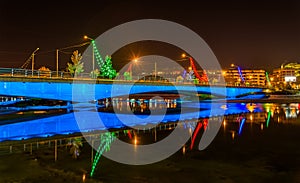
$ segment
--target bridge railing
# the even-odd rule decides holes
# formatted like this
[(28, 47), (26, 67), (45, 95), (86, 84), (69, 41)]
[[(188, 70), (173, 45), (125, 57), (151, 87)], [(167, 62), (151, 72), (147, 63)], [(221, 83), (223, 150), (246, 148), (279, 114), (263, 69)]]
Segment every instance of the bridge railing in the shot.
[[(70, 79), (70, 80), (74, 79), (74, 77), (70, 72), (60, 71), (53, 71), (33, 70), (29, 69), (11, 68), (0, 68), (0, 77), (8, 77), (29, 78), (40, 78), (61, 79)], [(129, 80), (122, 76), (118, 76), (115, 80), (124, 82), (128, 81), (129, 82), (137, 82), (135, 81), (144, 82), (166, 83), (185, 84), (196, 84), (205, 85), (226, 86), (233, 86), (235, 85), (212, 83), (198, 83), (193, 81), (189, 81), (185, 80), (181, 81), (176, 80), (176, 78), (164, 77), (156, 77), (154, 80), (153, 77), (148, 78), (144, 75), (132, 76)], [(85, 80), (92, 80), (96, 78), (92, 78), (90, 73), (81, 73), (75, 76), (78, 78)], [(109, 80), (109, 79), (101, 77), (97, 77), (97, 80)], [(259, 87), (263, 88), (265, 87), (259, 86), (240, 86), (243, 87)]]
[[(10, 68), (0, 68), (0, 76), (15, 77), (25, 77), (25, 78), (29, 77), (34, 78), (61, 78), (65, 79), (68, 78), (73, 78), (72, 74), (70, 72), (58, 71), (59, 72), (53, 71), (34, 70), (33, 71), (29, 69)], [(76, 77), (83, 78), (90, 78), (90, 74), (88, 73), (81, 73)]]
[[(54, 78), (65, 79), (73, 79), (74, 77), (70, 72), (58, 71), (51, 71), (33, 70), (29, 69), (9, 68), (0, 68), (0, 76), (5, 77), (12, 77), (33, 78), (51, 78), (56, 79)], [(126, 79), (122, 77), (118, 77), (116, 80), (126, 81), (130, 81), (130, 82), (134, 81), (151, 82), (176, 82), (176, 79), (172, 78), (164, 78), (162, 77), (155, 80), (147, 78), (143, 76), (133, 76), (130, 80), (126, 80)], [(76, 78), (89, 79), (94, 79), (96, 78), (92, 78), (90, 73), (81, 73), (76, 75)], [(97, 79), (106, 79), (101, 77), (97, 77)]]

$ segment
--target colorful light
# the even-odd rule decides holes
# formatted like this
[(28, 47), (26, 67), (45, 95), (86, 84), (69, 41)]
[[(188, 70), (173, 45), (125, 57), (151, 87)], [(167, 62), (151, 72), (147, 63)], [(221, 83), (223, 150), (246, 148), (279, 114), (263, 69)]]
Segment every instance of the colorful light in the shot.
[(242, 72), (239, 66), (237, 67), (238, 71), (238, 72), (242, 81), (245, 82), (245, 81), (242, 75)]
[(106, 78), (113, 79), (116, 75), (117, 73), (115, 69), (113, 69), (112, 64), (111, 58), (110, 56), (106, 56), (105, 59), (105, 63), (102, 65), (100, 74)]
[(100, 54), (98, 50), (94, 40), (91, 41), (93, 48), (94, 52), (97, 63), (100, 69), (101, 69), (101, 68), (104, 64), (105, 63)]
[(246, 118), (243, 118), (241, 121), (239, 129), (238, 134), (241, 135), (244, 124), (246, 120)]
[(265, 73), (266, 75), (267, 82), (269, 86), (272, 86), (270, 81), (268, 72)]
[(266, 127), (270, 126), (269, 125), (270, 120), (271, 116), (271, 111), (269, 111), (268, 114), (266, 123)]
[(93, 176), (97, 165), (100, 158), (105, 151), (109, 151), (110, 150), (110, 146), (111, 144), (115, 139), (116, 138), (115, 133), (107, 132), (105, 133), (100, 135), (100, 139), (101, 141), (99, 146), (98, 147), (97, 152), (94, 159), (90, 175), (91, 177)]
[(128, 129), (127, 132), (129, 139), (132, 139), (132, 135), (130, 131)]
[(198, 133), (202, 126), (202, 123), (197, 123), (197, 125), (192, 137), (190, 149), (192, 150), (194, 145), (195, 140)]

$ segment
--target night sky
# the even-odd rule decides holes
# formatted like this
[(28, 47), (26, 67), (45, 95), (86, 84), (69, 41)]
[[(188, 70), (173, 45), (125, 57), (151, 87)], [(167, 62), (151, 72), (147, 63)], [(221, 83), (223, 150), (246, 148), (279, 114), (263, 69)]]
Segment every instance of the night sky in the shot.
[[(111, 28), (125, 22), (146, 18), (164, 19), (176, 22), (188, 27), (197, 33), (207, 42), (217, 57), (222, 67), (229, 67), (230, 63), (235, 63), (244, 68), (260, 68), (270, 70), (275, 67), (279, 67), (284, 62), (300, 62), (300, 3), (296, 1), (237, 1), (233, 0), (229, 1), (175, 1), (109, 1), (96, 1), (29, 1), (17, 3), (19, 1), (1, 1), (0, 8), (0, 67), (20, 67), (37, 47), (41, 48), (35, 58), (37, 68), (45, 66), (53, 70), (55, 69), (55, 49), (83, 43), (83, 34), (94, 38)], [(114, 65), (118, 68), (130, 60), (134, 54), (146, 55), (155, 53), (170, 57), (175, 60), (179, 58), (182, 51), (165, 44), (142, 42), (124, 47), (112, 55)], [(60, 70), (64, 70), (66, 64), (70, 59), (70, 53), (75, 50), (66, 50), (60, 53)], [(86, 47), (79, 48), (82, 53)]]

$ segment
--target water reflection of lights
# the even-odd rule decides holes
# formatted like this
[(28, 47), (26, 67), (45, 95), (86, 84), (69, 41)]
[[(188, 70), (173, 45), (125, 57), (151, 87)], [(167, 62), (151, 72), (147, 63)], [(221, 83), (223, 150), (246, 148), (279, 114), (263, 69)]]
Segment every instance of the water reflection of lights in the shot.
[(286, 118), (297, 118), (297, 116), (299, 113), (299, 111), (298, 104), (292, 103), (291, 104), (282, 106), (284, 110)]
[(136, 136), (135, 135), (134, 141), (134, 145), (137, 145), (138, 144), (138, 140)]
[[(261, 129), (272, 125), (272, 122), (279, 123), (291, 122), (299, 116), (299, 104), (295, 103), (286, 105), (274, 104), (257, 104), (233, 103), (221, 104), (213, 110), (205, 110), (212, 106), (208, 103), (200, 103), (184, 102), (173, 99), (166, 100), (162, 99), (131, 99), (117, 98), (112, 100), (105, 99), (98, 105), (104, 107), (106, 103), (115, 105), (122, 111), (121, 115), (130, 118), (130, 115), (124, 112), (128, 110), (126, 108), (146, 111), (150, 108), (150, 104), (154, 107), (159, 105), (179, 108), (183, 106), (190, 109), (194, 109), (201, 108), (200, 113), (201, 118), (209, 117), (213, 115), (216, 116), (225, 110), (225, 115), (223, 123), (224, 129), (231, 131), (232, 123), (236, 123), (236, 118), (238, 114), (242, 114), (247, 119), (245, 123), (249, 122), (253, 123), (254, 128), (256, 123), (259, 130), (259, 125), (261, 125)], [(72, 113), (69, 113), (58, 116), (52, 116), (37, 120), (27, 121), (25, 127), (18, 123), (3, 125), (1, 125), (0, 130), (2, 132), (0, 138), (2, 140), (16, 138), (27, 138), (36, 137), (42, 134), (71, 134), (79, 131), (77, 124)], [(104, 112), (99, 111), (99, 116), (105, 120), (105, 126), (99, 126), (95, 123), (90, 123), (84, 122), (82, 128), (87, 130), (82, 132), (88, 132), (94, 129), (114, 128), (121, 129), (125, 128), (125, 125), (120, 122), (116, 118), (114, 113), (109, 113), (105, 112), (110, 110), (104, 110)], [(152, 121), (148, 121), (144, 118), (139, 121), (130, 122), (127, 126), (144, 125), (150, 123), (168, 123), (177, 121), (179, 119), (180, 115), (176, 113), (166, 114), (162, 121)], [(194, 113), (193, 111), (181, 116), (183, 120), (181, 123), (189, 132), (192, 135), (196, 127), (197, 122), (191, 122), (191, 119), (198, 121), (197, 117), (193, 118)], [(94, 111), (90, 110), (85, 111), (86, 116), (90, 117)], [(18, 117), (22, 115), (22, 111), (18, 111)], [(43, 128), (36, 128), (37, 124), (40, 126), (46, 126)], [(51, 124), (55, 124), (56, 128), (52, 128)], [(174, 128), (167, 125), (168, 130)], [(92, 118), (87, 118), (91, 121), (96, 121)], [(185, 121), (187, 121), (189, 125), (185, 125)], [(255, 105), (253, 113), (248, 113), (253, 110)], [(171, 102), (167, 106), (166, 102)], [(260, 106), (264, 106), (261, 111)], [(250, 111), (246, 108), (250, 106)], [(234, 131), (238, 131), (237, 126)], [(174, 112), (178, 110), (170, 110)], [(138, 115), (143, 116), (143, 114), (139, 114)]]
[(227, 105), (222, 105), (221, 108), (225, 110), (227, 110), (227, 108), (228, 110)]
[(185, 144), (182, 148), (182, 152), (184, 156), (186, 152), (186, 149)]
[(246, 107), (250, 112), (254, 112), (255, 108), (256, 108), (256, 104), (252, 103), (248, 103), (247, 105), (246, 103)]
[(271, 111), (269, 111), (267, 116), (266, 125), (267, 129), (268, 127), (270, 122), (271, 116)]
[(235, 138), (235, 133), (237, 133), (233, 130), (230, 131), (232, 140), (236, 139)]
[(201, 124), (203, 123), (198, 123), (194, 132), (191, 140), (191, 144), (190, 148), (192, 151), (194, 144), (194, 143), (198, 133), (199, 133), (199, 131), (203, 125)]
[(246, 118), (243, 118), (240, 123), (240, 125), (239, 129), (238, 134), (241, 135), (244, 124), (245, 124)]

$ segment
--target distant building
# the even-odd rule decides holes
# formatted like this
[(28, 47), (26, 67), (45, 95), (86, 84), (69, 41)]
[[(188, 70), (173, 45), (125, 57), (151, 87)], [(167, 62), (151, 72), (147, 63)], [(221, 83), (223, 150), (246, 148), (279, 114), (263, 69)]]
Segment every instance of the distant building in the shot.
[(282, 64), (280, 68), (277, 68), (273, 70), (274, 84), (274, 86), (282, 88), (290, 87), (295, 88), (299, 88), (300, 78), (300, 64), (295, 62), (290, 62), (292, 63)]
[(225, 70), (223, 70), (223, 75), (227, 84), (229, 85), (240, 86), (244, 85), (247, 86), (266, 86), (266, 71), (261, 69), (240, 69), (238, 66), (232, 65), (229, 69)]
[[(296, 70), (292, 68), (278, 68), (273, 70), (273, 74), (275, 78), (275, 80), (277, 83), (278, 84), (286, 82), (296, 82)], [(294, 80), (290, 78), (295, 78), (295, 80)]]

